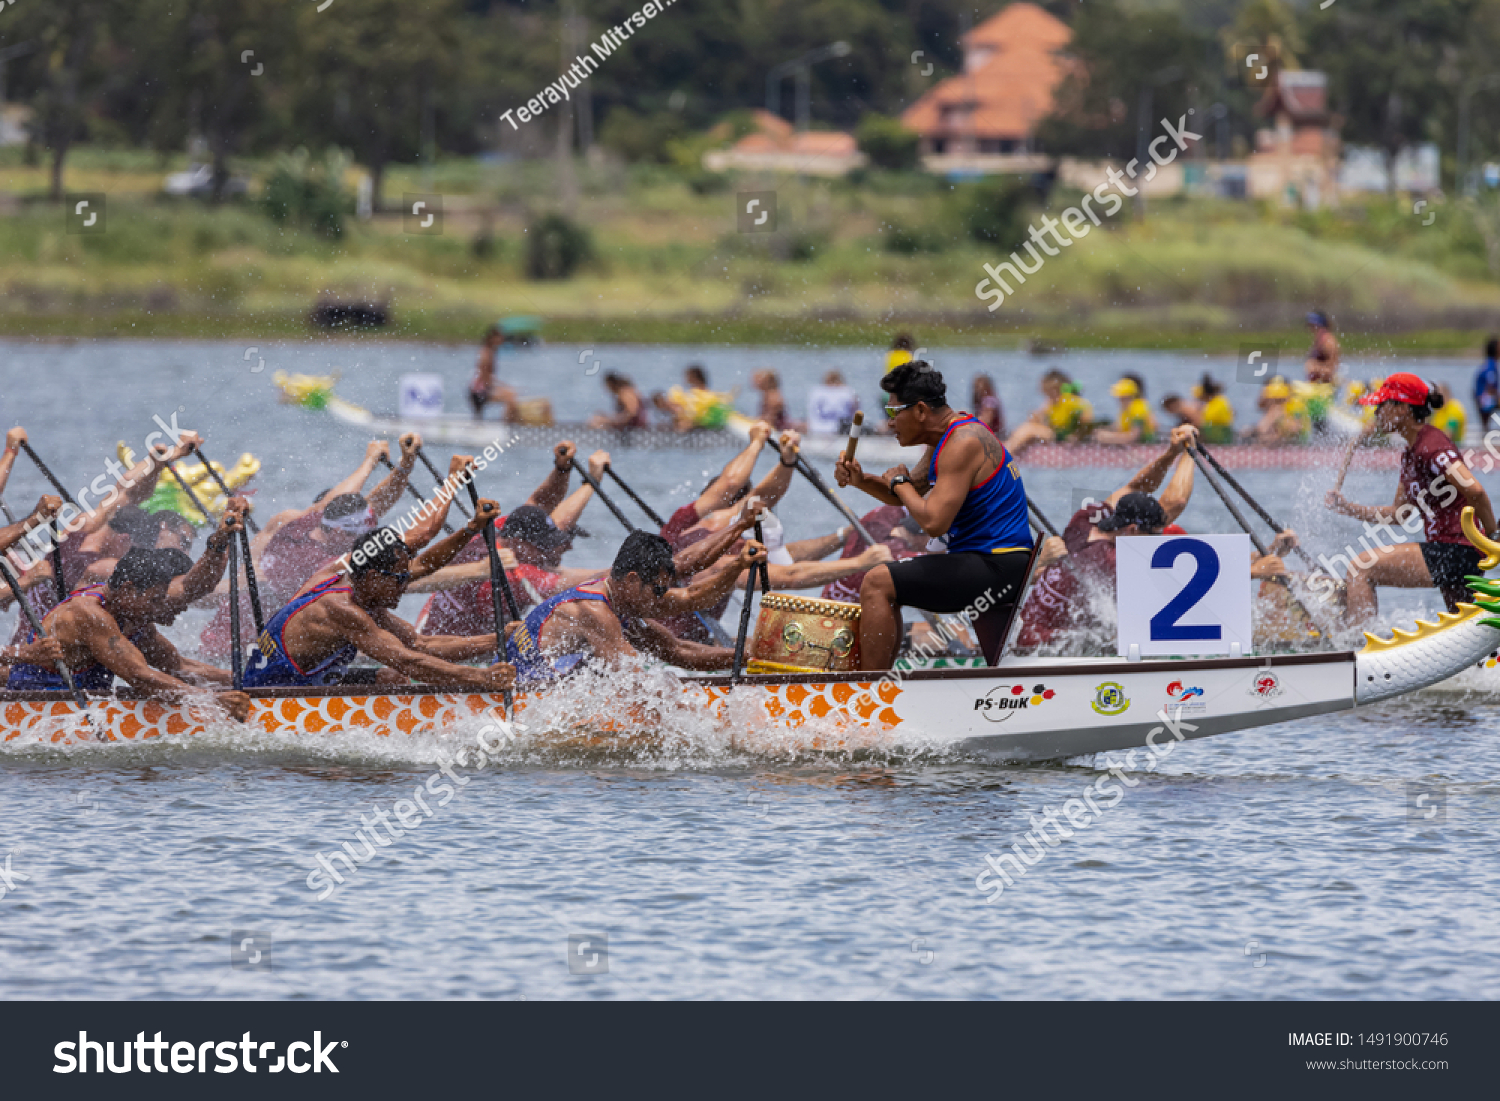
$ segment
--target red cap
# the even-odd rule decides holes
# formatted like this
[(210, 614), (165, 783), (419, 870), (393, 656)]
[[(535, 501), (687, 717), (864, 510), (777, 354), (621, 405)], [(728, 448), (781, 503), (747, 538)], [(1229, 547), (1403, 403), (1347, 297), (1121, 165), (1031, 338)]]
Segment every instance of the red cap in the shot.
[(1428, 384), (1413, 374), (1402, 372), (1398, 372), (1387, 377), (1378, 389), (1359, 398), (1359, 403), (1363, 405), (1376, 405), (1389, 401), (1396, 401), (1417, 406), (1426, 405), (1430, 389)]

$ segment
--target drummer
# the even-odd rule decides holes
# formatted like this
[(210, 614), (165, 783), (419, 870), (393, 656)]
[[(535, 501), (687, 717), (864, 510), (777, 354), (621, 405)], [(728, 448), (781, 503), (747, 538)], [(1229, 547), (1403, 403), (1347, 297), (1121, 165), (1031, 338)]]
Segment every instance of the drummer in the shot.
[[(1477, 573), (1481, 553), (1470, 544), (1461, 528), (1463, 507), (1472, 506), (1482, 533), (1495, 532), (1495, 517), (1490, 499), (1445, 434), (1426, 420), (1444, 401), (1438, 388), (1409, 373), (1399, 372), (1387, 377), (1379, 388), (1361, 399), (1362, 404), (1376, 406), (1376, 420), (1364, 433), (1395, 435), (1406, 441), (1393, 505), (1362, 505), (1350, 501), (1335, 489), (1324, 499), (1329, 510), (1365, 522), (1367, 536), (1378, 544), (1367, 555), (1353, 554), (1347, 569), (1347, 620), (1359, 624), (1378, 613), (1376, 586), (1440, 589), (1450, 613), (1471, 596), (1464, 578)], [(1426, 543), (1402, 543), (1391, 526), (1393, 521), (1409, 532), (1424, 530)], [(1382, 529), (1393, 536), (1393, 545), (1385, 545), (1376, 534)]]
[(947, 555), (927, 555), (870, 569), (861, 587), (861, 652), (867, 669), (884, 670), (892, 667), (901, 637), (901, 607), (908, 606), (943, 614), (967, 611), (973, 616), (984, 654), (993, 666), (998, 660), (1008, 622), (1023, 587), (1033, 545), (1023, 484), (1004, 445), (973, 416), (949, 408), (943, 376), (924, 361), (914, 360), (889, 371), (880, 384), (889, 397), (886, 409), (901, 446), (927, 445), (915, 476), (903, 464), (880, 475), (866, 475), (857, 460), (839, 459), (835, 470), (839, 486), (855, 486), (884, 503), (902, 505), (928, 536), (947, 539)]

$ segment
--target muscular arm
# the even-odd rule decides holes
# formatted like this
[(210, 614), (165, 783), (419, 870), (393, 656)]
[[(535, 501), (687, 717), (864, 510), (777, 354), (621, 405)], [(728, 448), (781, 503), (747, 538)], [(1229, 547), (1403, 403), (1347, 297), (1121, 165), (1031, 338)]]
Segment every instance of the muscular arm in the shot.
[(1127, 494), (1135, 492), (1154, 494), (1166, 477), (1174, 461), (1182, 450), (1173, 443), (1163, 453), (1140, 470), (1124, 485), (1111, 494), (1106, 503), (1112, 508)]
[[(377, 517), (381, 516), (395, 504), (405, 490), (415, 460), (413, 455), (403, 455), (401, 462), (395, 466), (370, 494), (367, 501)], [(408, 535), (414, 534), (416, 530), (415, 525)], [(440, 519), (437, 525), (440, 529), (441, 523)], [(446, 503), (443, 510), (446, 516)]]
[(947, 445), (948, 457), (940, 464), (936, 482), (925, 496), (910, 484), (898, 486), (896, 495), (913, 519), (930, 536), (941, 536), (947, 532), (968, 494), (977, 474), (986, 466), (999, 467), (1007, 458), (1002, 444), (985, 429), (956, 432), (950, 437)]
[(571, 474), (571, 461), (576, 452), (576, 446), (570, 440), (562, 440), (554, 449), (554, 468), (534, 491), (525, 503), (539, 507), (550, 515), (562, 503), (568, 492)]
[[(485, 526), (492, 523), (499, 513), (498, 505), (494, 501), (482, 499), (478, 510), (465, 526), (442, 540), (413, 561), (410, 567), (413, 580), (426, 577), (447, 566), (458, 553), (466, 547), (473, 538), (481, 535)], [(483, 564), (488, 571), (487, 557)]]
[(700, 518), (720, 509), (731, 505), (740, 487), (748, 483), (754, 471), (755, 463), (766, 441), (770, 436), (770, 428), (761, 421), (751, 428), (750, 441), (744, 450), (728, 463), (695, 503), (695, 509)]
[(696, 671), (713, 671), (730, 667), (733, 659), (733, 650), (721, 647), (715, 647), (677, 638), (664, 627), (653, 621), (644, 621), (633, 626), (631, 639), (639, 649), (675, 666)]
[(410, 624), (389, 613), (383, 613), (379, 623), (409, 648), (452, 662), (465, 661), (496, 654), (498, 648), (496, 634), (472, 636), (420, 636)]
[(1175, 522), (1185, 509), (1189, 501), (1193, 489), (1197, 465), (1187, 456), (1181, 456), (1165, 490), (1160, 495), (1159, 502), (1162, 506), (1169, 522)]
[(19, 426), (10, 430), (6, 435), (6, 441), (3, 453), (0, 453), (0, 496), (4, 492), (10, 475), (19, 452), (19, 443), (27, 438), (25, 430)]
[(876, 549), (868, 548), (858, 556), (830, 561), (802, 561), (787, 565), (770, 564), (768, 568), (772, 587), (776, 589), (799, 589), (820, 588), (828, 584), (870, 569), (879, 564), (893, 560), (888, 548), (878, 544)]
[(232, 685), (232, 675), (224, 670), (184, 657), (154, 626), (141, 635), (140, 651), (153, 668), (168, 674), (189, 678), (195, 683), (225, 685)]
[(17, 543), (35, 528), (46, 524), (57, 514), (61, 506), (61, 498), (43, 496), (31, 514), (13, 524), (0, 528), (0, 554)]
[(382, 455), (388, 455), (389, 447), (384, 441), (372, 441), (367, 446), (366, 454), (357, 468), (348, 476), (329, 490), (322, 499), (322, 503), (326, 503), (334, 498), (345, 494), (362, 492), (364, 486), (373, 472), (375, 466)]
[(396, 633), (379, 624), (368, 614), (347, 600), (320, 601), (327, 607), (324, 613), (327, 622), (338, 636), (357, 647), (361, 653), (419, 683), (442, 685), (458, 685), (483, 690), (491, 690), (496, 686), (489, 671), (455, 664), (422, 652), (405, 643)]
[[(82, 608), (57, 627), (57, 634), (70, 662), (80, 650), (135, 688), (156, 697), (175, 699), (192, 688), (188, 684), (154, 668), (141, 650), (122, 634), (116, 621), (101, 608), (87, 606), (90, 602), (81, 602)], [(149, 647), (160, 656), (162, 647), (171, 648), (153, 627), (146, 632)]]
[(846, 527), (830, 534), (785, 544), (785, 548), (796, 562), (821, 559), (843, 547), (850, 529)]

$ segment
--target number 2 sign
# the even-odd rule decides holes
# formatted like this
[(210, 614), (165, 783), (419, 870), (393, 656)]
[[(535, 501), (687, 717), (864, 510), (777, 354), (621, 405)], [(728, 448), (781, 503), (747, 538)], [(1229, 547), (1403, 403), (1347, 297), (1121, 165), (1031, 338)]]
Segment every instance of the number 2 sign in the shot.
[(1229, 654), (1233, 642), (1247, 655), (1253, 649), (1249, 536), (1243, 534), (1204, 536), (1137, 536), (1116, 540), (1119, 654), (1127, 655), (1134, 644), (1142, 656)]

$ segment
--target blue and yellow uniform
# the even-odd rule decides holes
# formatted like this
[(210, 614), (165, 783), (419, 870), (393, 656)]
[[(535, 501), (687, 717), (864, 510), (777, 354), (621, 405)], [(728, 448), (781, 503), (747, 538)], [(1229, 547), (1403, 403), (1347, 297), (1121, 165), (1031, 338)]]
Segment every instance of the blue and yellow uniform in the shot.
[(321, 598), (332, 593), (352, 591), (348, 586), (337, 587), (343, 576), (337, 574), (294, 598), (267, 622), (244, 673), (243, 684), (246, 689), (265, 687), (313, 687), (338, 683), (358, 653), (358, 648), (348, 642), (310, 670), (304, 670), (287, 654), (284, 643), (284, 632), (292, 617)]
[(605, 594), (586, 591), (579, 585), (550, 597), (535, 607), (506, 641), (506, 660), (515, 666), (518, 686), (537, 685), (558, 679), (576, 670), (588, 654), (584, 652), (550, 656), (543, 650), (540, 641), (547, 622), (560, 605), (576, 602), (601, 602), (614, 613), (613, 605)]
[[(67, 685), (60, 673), (45, 667), (27, 664), (17, 664), (11, 668), (6, 687), (12, 690), (65, 690)], [(98, 662), (85, 668), (71, 671), (75, 686), (81, 690), (101, 692), (108, 691), (113, 686), (114, 673)], [(107, 609), (105, 598), (106, 584), (95, 584), (78, 589), (55, 606), (42, 620), (43, 624), (55, 614), (57, 610), (73, 600), (83, 598), (97, 599)], [(36, 632), (28, 630), (25, 641), (29, 643), (36, 641)], [(135, 644), (139, 635), (129, 640)]]

